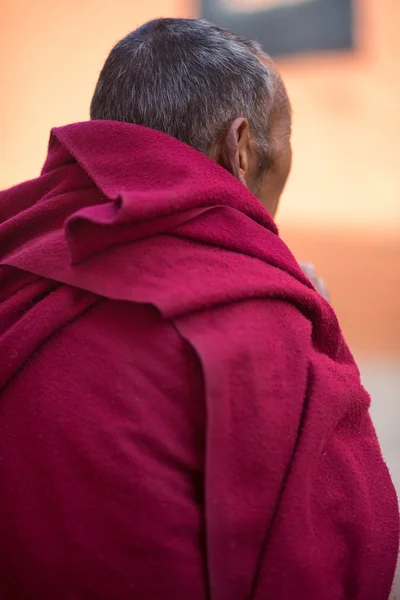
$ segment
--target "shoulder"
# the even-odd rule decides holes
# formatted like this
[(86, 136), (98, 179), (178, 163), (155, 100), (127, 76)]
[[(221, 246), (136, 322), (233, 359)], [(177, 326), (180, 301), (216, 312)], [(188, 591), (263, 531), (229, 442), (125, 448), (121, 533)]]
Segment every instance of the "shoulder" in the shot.
[(40, 421), (46, 421), (49, 428), (53, 428), (55, 421), (75, 419), (79, 416), (85, 422), (110, 422), (124, 412), (128, 418), (161, 402), (167, 405), (172, 397), (178, 403), (184, 403), (187, 396), (197, 394), (199, 407), (202, 402), (202, 374), (195, 353), (170, 322), (163, 320), (157, 310), (149, 306), (109, 300), (102, 300), (58, 329), (33, 352), (2, 394), (3, 407), (12, 406), (13, 415), (25, 420), (27, 414), (33, 423), (35, 415), (41, 415)]
[(261, 358), (276, 359), (285, 355), (292, 356), (294, 360), (302, 360), (311, 347), (312, 323), (290, 302), (272, 299), (256, 299), (217, 306), (209, 310), (198, 313), (177, 321), (178, 329), (195, 344), (209, 352), (224, 350), (229, 353), (235, 352), (248, 352)]

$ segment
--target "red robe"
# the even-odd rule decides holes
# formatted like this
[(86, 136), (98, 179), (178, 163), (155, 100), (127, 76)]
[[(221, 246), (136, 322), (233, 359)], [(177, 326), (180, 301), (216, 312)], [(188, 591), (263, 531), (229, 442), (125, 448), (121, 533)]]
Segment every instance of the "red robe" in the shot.
[(396, 496), (369, 417), (369, 398), (360, 383), (358, 370), (344, 341), (333, 310), (315, 291), (278, 235), (274, 223), (254, 197), (227, 172), (196, 151), (160, 133), (124, 123), (90, 122), (54, 129), (41, 177), (0, 193), (0, 600), (371, 600), (388, 600), (398, 549), (398, 512)]

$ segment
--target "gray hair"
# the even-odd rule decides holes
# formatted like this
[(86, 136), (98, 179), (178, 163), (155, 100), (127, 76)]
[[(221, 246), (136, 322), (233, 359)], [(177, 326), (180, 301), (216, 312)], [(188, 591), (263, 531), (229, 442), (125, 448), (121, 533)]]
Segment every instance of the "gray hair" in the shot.
[(204, 20), (167, 18), (150, 21), (128, 35), (116, 45), (109, 55), (101, 72), (91, 104), (91, 119), (115, 120), (137, 124), (161, 131), (195, 148), (207, 155), (230, 122), (239, 117), (247, 118), (261, 156), (268, 160), (269, 141), (268, 136), (269, 118), (280, 89), (280, 79), (276, 72), (261, 62), (260, 58), (268, 59), (257, 43), (237, 36)]

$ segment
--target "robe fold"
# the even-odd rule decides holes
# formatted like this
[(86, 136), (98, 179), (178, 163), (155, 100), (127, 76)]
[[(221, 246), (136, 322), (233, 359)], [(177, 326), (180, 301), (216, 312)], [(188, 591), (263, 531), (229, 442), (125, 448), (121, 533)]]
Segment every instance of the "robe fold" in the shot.
[(41, 177), (0, 192), (0, 600), (388, 600), (398, 551), (399, 521), (396, 495), (369, 416), (369, 400), (332, 308), (315, 290), (276, 231), (276, 225), (253, 195), (227, 172), (195, 150), (163, 134), (131, 124), (96, 121), (53, 129)]

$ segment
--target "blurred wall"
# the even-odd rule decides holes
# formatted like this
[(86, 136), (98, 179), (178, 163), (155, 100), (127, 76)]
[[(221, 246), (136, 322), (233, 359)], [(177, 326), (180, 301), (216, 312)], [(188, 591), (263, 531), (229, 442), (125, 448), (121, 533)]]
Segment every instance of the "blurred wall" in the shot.
[(189, 16), (196, 11), (189, 0), (70, 0), (59, 3), (52, 0), (0, 0), (0, 189), (9, 186), (22, 179), (36, 176), (44, 158), (50, 128), (70, 122), (88, 119), (90, 99), (101, 67), (108, 53), (116, 42), (130, 31), (151, 18), (162, 16)]
[[(356, 2), (357, 50), (351, 53), (298, 57), (282, 60), (280, 66), (290, 94), (294, 111), (294, 165), (291, 179), (284, 196), (279, 219), (282, 234), (299, 258), (313, 261), (327, 280), (343, 328), (351, 346), (359, 355), (387, 361), (400, 361), (400, 179), (398, 171), (400, 154), (397, 135), (400, 130), (400, 112), (396, 106), (400, 91), (400, 39), (397, 29), (400, 18), (400, 3), (396, 0), (360, 0)], [(197, 8), (193, 0), (150, 0), (146, 3), (127, 0), (74, 0), (61, 4), (48, 0), (1, 0), (0, 31), (0, 189), (9, 186), (22, 179), (36, 176), (44, 159), (49, 130), (53, 126), (87, 118), (90, 99), (99, 71), (108, 52), (117, 40), (147, 19), (158, 16), (195, 16)]]
[(398, 59), (400, 47), (397, 25), (400, 21), (400, 4), (395, 0), (360, 0), (357, 4), (357, 37), (359, 50), (352, 54), (299, 58), (281, 64), (281, 70), (287, 84), (294, 108), (294, 166), (290, 183), (285, 195), (280, 216), (282, 234), (298, 254), (311, 256), (329, 282), (338, 314), (351, 345), (359, 354), (397, 361), (400, 356), (400, 150), (397, 138), (400, 127), (400, 113), (396, 108), (400, 87), (400, 71)]

